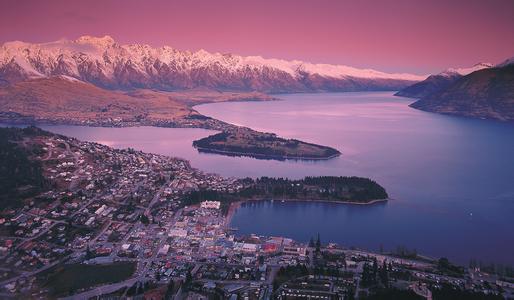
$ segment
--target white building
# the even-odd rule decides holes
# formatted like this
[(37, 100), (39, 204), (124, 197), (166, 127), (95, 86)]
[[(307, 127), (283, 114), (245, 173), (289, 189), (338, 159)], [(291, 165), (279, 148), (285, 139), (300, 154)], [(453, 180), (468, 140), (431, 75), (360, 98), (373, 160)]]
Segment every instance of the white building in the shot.
[(306, 248), (304, 247), (299, 247), (285, 246), (283, 249), (283, 253), (286, 254), (292, 255), (305, 256), (306, 254)]
[(168, 252), (170, 247), (171, 246), (167, 244), (165, 245), (160, 249), (159, 248), (158, 255), (166, 255)]
[(212, 209), (219, 209), (221, 204), (220, 201), (203, 201), (201, 204), (201, 208)]
[(258, 250), (259, 246), (257, 244), (245, 243), (242, 246), (242, 250), (245, 252), (256, 252)]

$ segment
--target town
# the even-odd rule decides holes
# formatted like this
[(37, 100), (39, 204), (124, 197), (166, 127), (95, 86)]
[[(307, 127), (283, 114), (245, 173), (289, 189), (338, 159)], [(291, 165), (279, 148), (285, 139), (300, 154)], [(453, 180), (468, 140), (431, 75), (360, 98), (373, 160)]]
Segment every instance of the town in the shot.
[(38, 189), (35, 184), (15, 188), (21, 196), (14, 204), (2, 210), (0, 218), (0, 298), (142, 299), (367, 299), (449, 299), (460, 297), (468, 299), (512, 299), (514, 295), (514, 281), (510, 272), (501, 273), (482, 270), (478, 264), (467, 269), (453, 264), (446, 259), (434, 259), (403, 251), (378, 253), (322, 242), (322, 233), (307, 243), (276, 236), (238, 235), (236, 229), (230, 227), (230, 219), (238, 202), (226, 203), (222, 200), (202, 199), (196, 202), (187, 201), (192, 193), (204, 190), (236, 195), (247, 187), (247, 181), (205, 173), (193, 168), (185, 160), (128, 149), (122, 150), (49, 133), (34, 127), (22, 129), (6, 129), (8, 138), (40, 165), (44, 181)]

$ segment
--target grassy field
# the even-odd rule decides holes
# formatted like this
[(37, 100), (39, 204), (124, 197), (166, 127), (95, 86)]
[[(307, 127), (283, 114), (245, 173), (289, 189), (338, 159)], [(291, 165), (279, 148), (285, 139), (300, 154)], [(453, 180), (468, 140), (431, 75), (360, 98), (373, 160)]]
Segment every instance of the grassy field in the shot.
[(129, 278), (134, 273), (136, 266), (134, 262), (120, 262), (107, 265), (92, 265), (76, 264), (60, 266), (49, 275), (44, 285), (44, 286), (50, 290), (51, 295), (56, 296), (65, 296), (73, 293), (79, 290), (101, 284), (112, 283), (119, 282)]

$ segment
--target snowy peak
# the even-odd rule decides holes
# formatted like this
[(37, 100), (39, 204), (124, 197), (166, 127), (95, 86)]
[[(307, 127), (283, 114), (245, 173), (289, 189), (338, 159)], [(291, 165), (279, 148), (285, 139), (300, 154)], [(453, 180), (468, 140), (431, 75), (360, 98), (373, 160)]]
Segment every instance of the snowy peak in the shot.
[(242, 56), (231, 54), (212, 53), (202, 50), (194, 52), (178, 50), (167, 46), (156, 48), (143, 44), (120, 45), (110, 36), (99, 37), (83, 36), (75, 40), (61, 40), (47, 43), (33, 44), (16, 41), (3, 44), (0, 48), (0, 80), (13, 82), (36, 77), (64, 76), (108, 88), (134, 88), (185, 89), (203, 86), (222, 89), (251, 90), (274, 92), (330, 90), (335, 91), (382, 89), (397, 89), (413, 82), (422, 80), (427, 77), (410, 74), (392, 74), (369, 69), (360, 69), (342, 65), (317, 64), (295, 60), (268, 59), (260, 56)]
[(457, 75), (464, 76), (474, 72), (480, 70), (493, 67), (493, 64), (489, 63), (478, 63), (473, 66), (468, 68), (450, 68), (438, 74), (438, 75), (447, 76), (453, 76)]
[(78, 44), (83, 44), (92, 45), (101, 48), (106, 48), (114, 46), (116, 44), (113, 38), (107, 35), (103, 37), (84, 36), (80, 37), (74, 41)]
[(350, 77), (363, 78), (374, 78), (408, 80), (417, 81), (425, 79), (427, 77), (417, 75), (402, 73), (386, 73), (370, 69), (360, 69), (342, 65), (317, 64), (295, 60), (291, 61), (276, 59), (266, 59), (260, 56), (250, 56), (242, 58), (245, 64), (253, 66), (269, 66), (281, 70), (295, 76), (300, 71), (325, 77), (340, 78)]

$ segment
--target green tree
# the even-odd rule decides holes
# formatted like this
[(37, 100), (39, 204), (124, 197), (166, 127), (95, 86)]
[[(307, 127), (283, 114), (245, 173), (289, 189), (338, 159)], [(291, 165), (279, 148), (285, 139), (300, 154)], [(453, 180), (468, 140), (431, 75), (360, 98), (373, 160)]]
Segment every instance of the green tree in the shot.
[(190, 270), (189, 270), (186, 275), (186, 276), (183, 286), (184, 291), (188, 291), (191, 285), (192, 281), (192, 275)]
[(94, 257), (94, 256), (91, 250), (90, 249), (89, 244), (87, 244), (86, 251), (86, 260), (88, 260)]
[(386, 261), (385, 259), (379, 273), (379, 275), (381, 282), (386, 288), (389, 287), (389, 280), (388, 267)]
[(372, 281), (376, 281), (376, 278), (378, 274), (378, 263), (376, 259), (376, 258), (373, 259), (372, 270), (372, 275), (374, 280)]
[(146, 225), (150, 224), (148, 223), (150, 222), (148, 217), (144, 214), (143, 213), (140, 217), (141, 224), (142, 223)]

